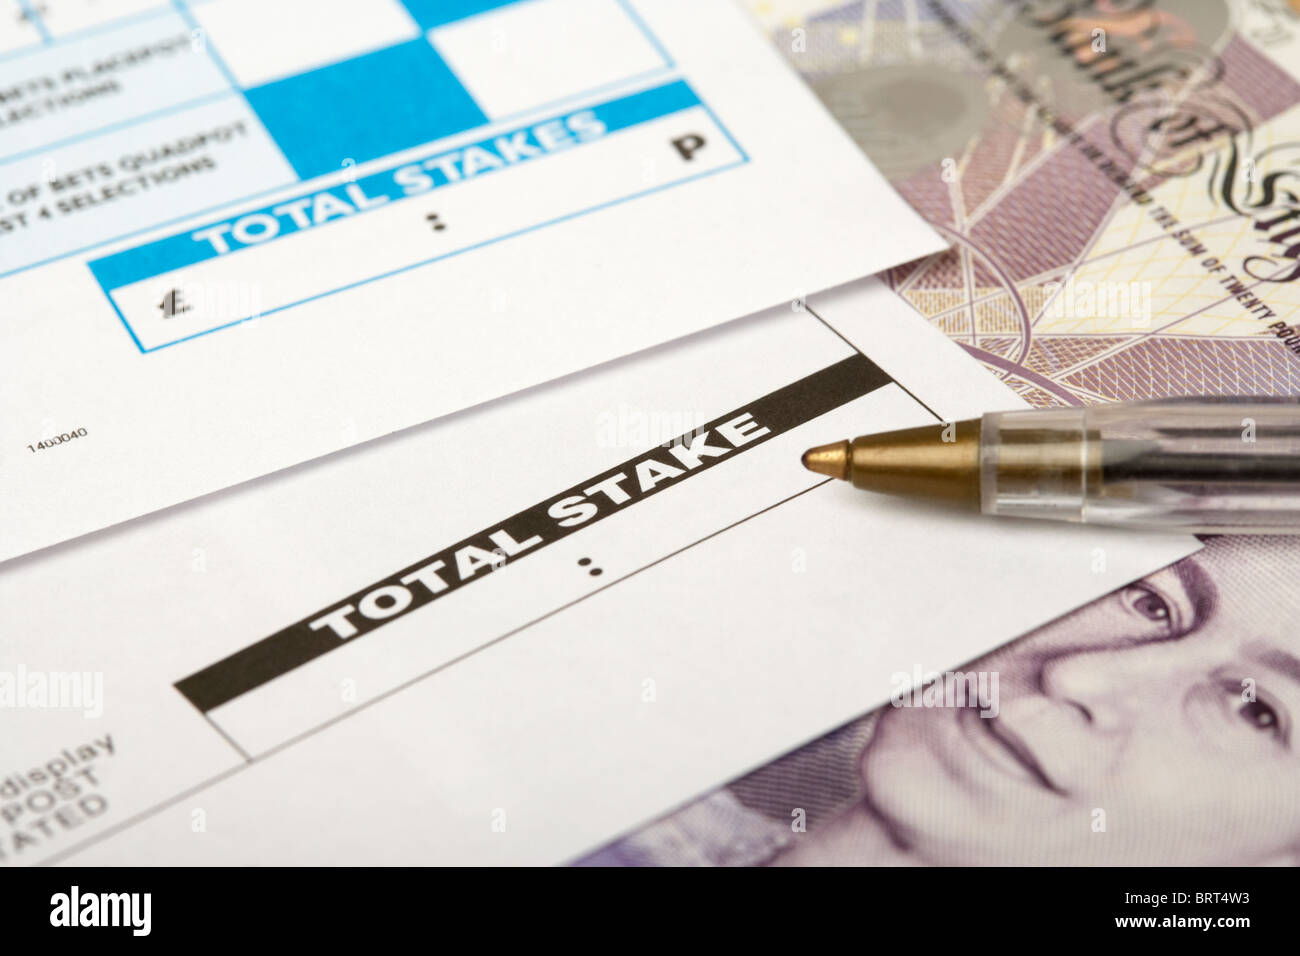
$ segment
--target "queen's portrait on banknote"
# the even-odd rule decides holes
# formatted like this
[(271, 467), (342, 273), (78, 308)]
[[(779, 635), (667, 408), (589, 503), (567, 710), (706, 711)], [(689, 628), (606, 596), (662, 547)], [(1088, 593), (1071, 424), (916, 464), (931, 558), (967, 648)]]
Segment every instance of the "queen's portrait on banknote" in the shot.
[(1211, 539), (1200, 553), (1094, 602), (965, 667), (965, 674), (997, 674), (998, 699), (949, 707), (940, 695), (933, 706), (888, 706), (595, 854), (585, 862), (596, 864), (998, 865), (1013, 864), (1176, 865), (1293, 865), (1300, 854), (1300, 766), (1293, 747), (1294, 720), (1300, 713), (1300, 609), (1292, 592), (1300, 570), (1300, 538)]

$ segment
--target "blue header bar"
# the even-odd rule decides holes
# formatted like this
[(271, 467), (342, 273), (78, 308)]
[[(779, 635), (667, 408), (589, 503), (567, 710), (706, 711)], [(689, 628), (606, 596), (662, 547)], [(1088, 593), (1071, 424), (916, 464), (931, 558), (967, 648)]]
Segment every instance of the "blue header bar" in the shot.
[(606, 135), (698, 105), (698, 97), (685, 81), (679, 80), (589, 108), (558, 115), (461, 147), (433, 154), (405, 165), (359, 178), (355, 182), (318, 189), (281, 202), (94, 260), (88, 266), (106, 292), (164, 273), (236, 252), (381, 206), (597, 140)]

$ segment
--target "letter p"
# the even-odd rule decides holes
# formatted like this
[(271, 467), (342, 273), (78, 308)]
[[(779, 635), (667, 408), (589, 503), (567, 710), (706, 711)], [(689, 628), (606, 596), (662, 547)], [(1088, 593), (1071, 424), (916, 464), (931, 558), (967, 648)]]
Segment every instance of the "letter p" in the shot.
[(706, 145), (706, 141), (701, 135), (693, 133), (671, 140), (671, 144), (678, 152), (684, 160), (691, 161), (695, 153)]

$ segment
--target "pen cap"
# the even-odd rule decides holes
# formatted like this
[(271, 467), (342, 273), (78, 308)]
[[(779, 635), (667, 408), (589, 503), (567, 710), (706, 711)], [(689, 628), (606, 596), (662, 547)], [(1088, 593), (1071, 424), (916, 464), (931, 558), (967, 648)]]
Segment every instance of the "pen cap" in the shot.
[(1219, 399), (1167, 399), (1119, 405), (986, 414), (981, 425), (981, 509), (987, 513), (1210, 533), (1300, 533), (1300, 398), (1227, 398)]

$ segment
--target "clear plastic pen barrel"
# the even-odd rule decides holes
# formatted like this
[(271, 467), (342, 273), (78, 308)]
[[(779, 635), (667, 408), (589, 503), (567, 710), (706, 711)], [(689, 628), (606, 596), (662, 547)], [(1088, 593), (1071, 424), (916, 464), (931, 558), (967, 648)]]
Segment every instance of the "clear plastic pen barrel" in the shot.
[(986, 414), (981, 422), (980, 481), (982, 511), (986, 513), (1206, 533), (1300, 533), (1300, 399), (1158, 400), (1126, 405)]

